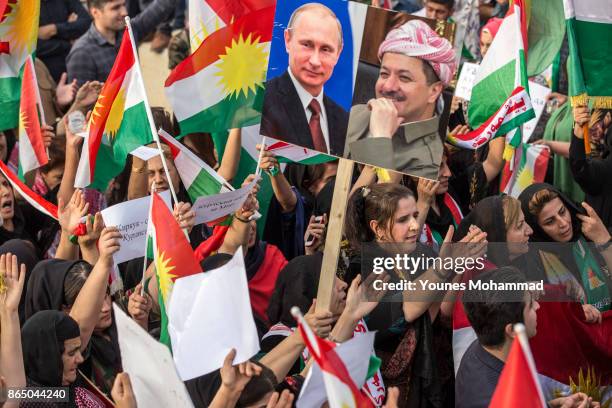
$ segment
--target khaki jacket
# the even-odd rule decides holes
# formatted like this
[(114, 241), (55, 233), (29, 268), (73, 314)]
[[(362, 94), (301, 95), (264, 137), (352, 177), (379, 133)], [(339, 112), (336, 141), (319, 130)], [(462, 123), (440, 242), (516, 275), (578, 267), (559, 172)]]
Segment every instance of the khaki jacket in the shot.
[(351, 110), (345, 148), (344, 157), (349, 159), (383, 168), (394, 170), (416, 176), (436, 180), (442, 157), (443, 149), (443, 143), (438, 131), (439, 117), (435, 116), (427, 120), (402, 124), (392, 139), (382, 138), (374, 138), (369, 130), (370, 112), (366, 105), (354, 105)]

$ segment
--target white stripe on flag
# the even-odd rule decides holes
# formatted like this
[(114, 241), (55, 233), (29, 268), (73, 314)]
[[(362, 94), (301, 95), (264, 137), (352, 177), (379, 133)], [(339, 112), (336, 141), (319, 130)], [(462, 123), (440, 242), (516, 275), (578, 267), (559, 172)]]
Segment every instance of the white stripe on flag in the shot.
[[(564, 5), (566, 12), (566, 18), (574, 17), (578, 20), (581, 21), (606, 24), (612, 24), (612, 2), (609, 0), (564, 0)], [(570, 14), (568, 17), (568, 10)]]
[(467, 349), (473, 341), (477, 339), (476, 333), (471, 326), (453, 330), (453, 337), (452, 341), (453, 345), (453, 354), (455, 376), (457, 374), (460, 364), (461, 360)]
[(504, 19), (497, 34), (477, 72), (474, 84), (476, 84), (488, 76), (507, 64), (515, 61), (516, 55), (508, 50), (517, 49), (517, 35), (516, 28), (520, 26), (520, 21), (516, 22), (518, 16), (514, 13)]

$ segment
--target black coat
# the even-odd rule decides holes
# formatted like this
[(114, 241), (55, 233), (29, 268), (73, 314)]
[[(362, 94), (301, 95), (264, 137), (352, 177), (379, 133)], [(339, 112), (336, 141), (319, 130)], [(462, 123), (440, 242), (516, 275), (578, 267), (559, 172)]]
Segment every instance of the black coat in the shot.
[[(298, 94), (288, 72), (267, 81), (266, 86), (260, 133), (264, 135), (314, 150), (312, 138), (306, 116)], [(330, 153), (337, 156), (343, 156), (345, 140), (349, 117), (348, 112), (324, 94), (323, 100), (328, 124), (328, 131), (330, 142)]]

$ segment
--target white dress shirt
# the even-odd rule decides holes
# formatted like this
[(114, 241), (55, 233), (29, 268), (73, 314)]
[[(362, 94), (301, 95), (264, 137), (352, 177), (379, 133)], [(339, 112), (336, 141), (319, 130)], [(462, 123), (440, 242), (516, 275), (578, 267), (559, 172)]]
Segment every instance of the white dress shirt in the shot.
[(313, 97), (309, 92), (305, 90), (299, 82), (294, 76), (290, 68), (288, 68), (289, 75), (297, 92), (305, 113), (308, 124), (312, 115), (309, 105), (312, 99), (316, 99), (318, 101), (321, 108), (320, 120), (320, 124), (324, 139), (329, 153), (330, 147), (328, 125), (325, 107), (323, 100), (323, 88), (317, 97)]

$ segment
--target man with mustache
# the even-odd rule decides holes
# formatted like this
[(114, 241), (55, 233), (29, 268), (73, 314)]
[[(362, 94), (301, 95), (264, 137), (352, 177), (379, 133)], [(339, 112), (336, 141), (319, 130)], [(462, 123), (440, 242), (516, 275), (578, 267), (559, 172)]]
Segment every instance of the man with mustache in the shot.
[(343, 151), (349, 113), (324, 94), (323, 87), (332, 74), (343, 47), (342, 30), (340, 22), (332, 10), (320, 3), (308, 3), (297, 8), (293, 13), (284, 34), (286, 50), (289, 56), (288, 69), (283, 74), (268, 81), (266, 87), (261, 126), (261, 134), (326, 153), (341, 155)]
[(375, 86), (376, 98), (371, 99), (367, 104), (355, 105), (351, 111), (344, 156), (353, 160), (430, 179), (437, 179), (443, 151), (443, 140), (438, 131), (440, 118), (435, 114), (436, 103), (444, 88), (452, 80), (456, 67), (455, 53), (449, 41), (439, 36), (425, 23), (419, 20), (410, 20), (398, 28), (391, 30), (379, 47), (378, 54), (381, 64), (379, 76)]

